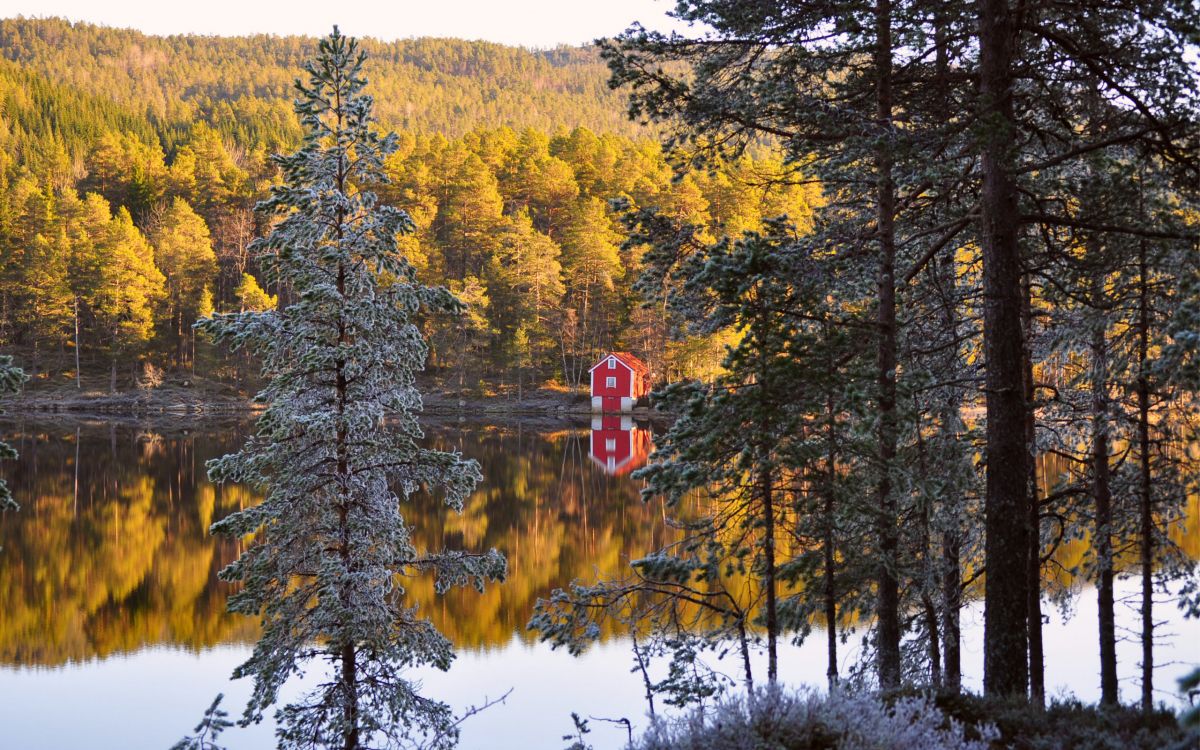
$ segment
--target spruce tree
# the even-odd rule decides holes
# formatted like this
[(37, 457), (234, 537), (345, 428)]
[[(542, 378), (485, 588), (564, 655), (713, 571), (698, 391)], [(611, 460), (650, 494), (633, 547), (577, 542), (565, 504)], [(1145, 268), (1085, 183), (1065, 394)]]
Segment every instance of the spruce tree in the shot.
[(208, 464), (212, 481), (248, 483), (263, 488), (264, 502), (214, 523), (214, 532), (254, 539), (247, 551), (222, 574), (242, 587), (229, 601), (232, 611), (261, 616), (263, 632), (250, 658), (235, 671), (235, 677), (251, 676), (255, 684), (241, 723), (258, 722), (288, 678), (321, 661), (326, 675), (308, 694), (276, 711), (280, 748), (393, 746), (414, 738), (427, 747), (448, 747), (456, 741), (456, 721), (448, 705), (420, 694), (404, 670), (421, 664), (447, 669), (454, 655), (451, 643), (404, 601), (403, 576), (434, 575), (438, 591), (503, 579), (506, 561), (494, 550), (484, 554), (419, 550), (399, 504), (418, 491), (441, 491), (449, 508), (458, 510), (481, 476), (477, 464), (452, 453), (423, 448), (415, 374), (424, 367), (427, 349), (415, 322), (424, 310), (454, 311), (461, 307), (445, 289), (423, 286), (397, 248), (397, 236), (413, 230), (405, 212), (379, 203), (368, 187), (384, 180), (381, 163), (396, 147), (395, 135), (379, 136), (372, 128), (372, 98), (364, 93), (363, 52), (335, 28), (306, 66), (307, 82), (298, 82), (296, 110), (306, 131), (302, 147), (292, 155), (275, 157), (285, 179), (259, 209), (280, 219), (269, 236), (256, 242), (270, 279), (290, 289), (293, 302), (279, 309), (218, 315), (197, 324), (217, 340), (258, 353), (269, 382), (258, 398), (267, 406), (245, 448)]

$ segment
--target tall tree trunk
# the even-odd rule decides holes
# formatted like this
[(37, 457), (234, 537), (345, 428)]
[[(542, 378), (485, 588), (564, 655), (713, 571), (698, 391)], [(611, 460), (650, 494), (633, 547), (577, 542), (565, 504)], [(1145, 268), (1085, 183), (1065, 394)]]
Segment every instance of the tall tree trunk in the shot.
[[(648, 713), (652, 722), (655, 718), (656, 714), (654, 699), (654, 685), (648, 674), (648, 657), (643, 654), (638, 641), (636, 626), (631, 626), (630, 631), (633, 651), (638, 669), (643, 681), (644, 695), (648, 704)], [(752, 691), (752, 685), (747, 687), (747, 691)]]
[(74, 297), (74, 338), (75, 350), (74, 354), (75, 360), (75, 378), (77, 390), (81, 390), (80, 337), (80, 325), (79, 298), (76, 294)]
[(1101, 692), (1101, 704), (1115, 706), (1118, 702), (1118, 687), (1115, 628), (1114, 575), (1112, 535), (1112, 497), (1110, 483), (1108, 420), (1107, 330), (1104, 314), (1107, 309), (1104, 287), (1105, 281), (1097, 240), (1093, 239), (1088, 244), (1088, 255), (1097, 266), (1093, 272), (1091, 294), (1091, 305), (1101, 318), (1092, 333), (1091, 349), (1092, 367), (1092, 468), (1095, 509), (1095, 553), (1097, 557), (1097, 591)]
[(764, 344), (760, 348), (757, 363), (756, 384), (763, 420), (760, 426), (760, 439), (754, 449), (759, 466), (757, 482), (762, 509), (763, 539), (763, 584), (765, 596), (765, 624), (767, 635), (768, 669), (767, 679), (769, 685), (776, 685), (778, 666), (777, 650), (778, 622), (776, 581), (777, 572), (775, 528), (775, 470), (772, 465), (774, 430), (771, 418), (772, 410), (777, 402), (774, 391), (774, 385), (767, 369), (768, 359), (765, 343), (768, 339), (771, 325), (769, 318), (770, 312), (761, 306), (756, 311), (756, 320), (750, 333)]
[(764, 581), (766, 600), (765, 622), (767, 633), (768, 667), (767, 679), (769, 684), (773, 685), (777, 682), (778, 666), (777, 646), (778, 628), (776, 584), (775, 514), (773, 478), (772, 472), (768, 469), (763, 476), (764, 548)]
[[(349, 575), (353, 565), (351, 547), (349, 515), (350, 506), (349, 487), (351, 482), (348, 463), (348, 432), (344, 419), (347, 404), (348, 386), (344, 360), (340, 358), (336, 362), (336, 394), (339, 418), (336, 436), (337, 465), (340, 499), (338, 510), (339, 514), (339, 549), (344, 575)], [(340, 649), (341, 673), (340, 677), (346, 697), (344, 708), (345, 727), (343, 738), (343, 750), (357, 750), (359, 743), (358, 735), (359, 727), (357, 700), (357, 656), (354, 642), (342, 642)], [(339, 332), (338, 343), (343, 346), (347, 341), (346, 324), (339, 320), (338, 327)], [(339, 265), (338, 284), (339, 293), (344, 293), (345, 269)], [(346, 610), (351, 605), (344, 581), (341, 592), (342, 605)]]
[(877, 572), (877, 670), (880, 686), (885, 689), (897, 688), (901, 681), (899, 593), (897, 552), (898, 546), (896, 504), (891, 475), (896, 453), (896, 358), (895, 255), (894, 225), (895, 195), (890, 138), (892, 131), (892, 73), (891, 0), (877, 0), (875, 7), (876, 38), (875, 43), (875, 64), (877, 80), (877, 124), (880, 142), (875, 156), (877, 175), (877, 222), (879, 241), (878, 295), (878, 329), (879, 483), (877, 488), (879, 553)]
[(1021, 285), (1022, 265), (1018, 235), (1020, 220), (1010, 147), (1015, 128), (1012, 99), (1014, 26), (1007, 0), (980, 0), (979, 28), (981, 117), (992, 126), (982, 152), (981, 237), (983, 267), (984, 324), (983, 333), (986, 370), (986, 455), (985, 526), (984, 687), (986, 694), (1024, 696), (1028, 688), (1027, 641), (1027, 559), (1028, 555), (1027, 496), (1028, 455), (1026, 450), (1021, 315)]
[(181, 305), (177, 307), (175, 318), (176, 326), (175, 334), (177, 347), (176, 354), (176, 366), (181, 369), (184, 365), (186, 361), (186, 339), (183, 333), (183, 313)]
[(825, 508), (826, 523), (824, 545), (824, 616), (826, 624), (827, 650), (827, 678), (830, 691), (836, 689), (839, 683), (837, 646), (838, 632), (837, 618), (836, 563), (834, 540), (833, 499), (832, 493), (826, 493)]
[[(340, 556), (343, 568), (343, 578), (339, 593), (343, 610), (348, 612), (351, 606), (348, 578), (353, 572), (354, 563), (352, 554), (350, 532), (351, 477), (348, 455), (348, 428), (346, 422), (349, 383), (345, 370), (345, 359), (340, 354), (335, 362), (335, 389), (338, 417), (336, 437), (337, 470), (339, 489), (339, 516)], [(345, 639), (340, 645), (341, 679), (346, 698), (344, 708), (343, 750), (357, 750), (360, 746), (356, 643)], [(343, 312), (339, 311), (337, 327), (339, 350), (350, 342), (348, 327)], [(339, 262), (337, 280), (339, 301), (344, 311), (346, 288), (346, 269), (344, 263)], [(339, 208), (337, 214), (336, 233), (338, 246), (342, 246), (345, 218), (343, 209)], [(339, 156), (337, 180), (339, 193), (345, 190), (346, 168), (343, 157)], [(343, 113), (339, 92), (335, 111), (337, 115), (337, 133), (341, 134)]]
[(1035, 706), (1044, 707), (1045, 698), (1044, 679), (1043, 619), (1041, 605), (1041, 513), (1036, 458), (1036, 416), (1034, 407), (1033, 336), (1032, 289), (1030, 275), (1024, 274), (1022, 284), (1022, 318), (1024, 333), (1023, 360), (1023, 389), (1026, 406), (1024, 414), (1026, 451), (1029, 458), (1026, 483), (1028, 538), (1029, 544), (1026, 563), (1027, 601), (1026, 624), (1028, 631), (1029, 676), (1030, 697)]
[[(961, 687), (960, 615), (962, 586), (961, 577), (960, 546), (962, 495), (957, 484), (950, 484), (954, 491), (943, 500), (943, 514), (948, 520), (942, 532), (941, 601), (941, 620), (944, 687), (957, 693)], [(935, 49), (935, 63), (939, 86), (943, 94), (939, 101), (940, 114), (948, 120), (953, 108), (949, 83), (950, 63), (949, 37), (944, 5), (934, 4)], [(943, 291), (943, 317), (945, 329), (955, 340), (958, 336), (959, 324), (956, 306), (958, 302), (956, 265), (954, 251), (944, 253), (937, 269), (940, 285)], [(957, 444), (961, 434), (961, 398), (959, 388), (951, 388), (941, 419), (941, 429), (948, 432), (952, 430)], [(953, 355), (957, 361), (958, 349), (957, 344)]]
[(1141, 596), (1141, 641), (1142, 653), (1141, 676), (1141, 709), (1148, 716), (1153, 710), (1153, 583), (1154, 531), (1150, 447), (1150, 389), (1148, 376), (1149, 330), (1148, 267), (1146, 241), (1139, 242), (1139, 288), (1138, 361), (1137, 399), (1138, 407), (1139, 480)]
[[(924, 624), (926, 628), (930, 684), (940, 688), (942, 684), (941, 658), (939, 640), (939, 618), (934, 599), (938, 577), (938, 562), (934, 560), (931, 529), (932, 501), (928, 493), (922, 493), (919, 510), (920, 536), (920, 551), (922, 562), (922, 579), (919, 586)], [(923, 419), (914, 397), (914, 408), (917, 418), (918, 471), (921, 486), (927, 487), (929, 478), (924, 438), (922, 433)]]
[[(824, 615), (826, 624), (827, 648), (827, 677), (830, 691), (836, 689), (839, 681), (837, 661), (837, 645), (836, 528), (835, 512), (837, 476), (836, 413), (832, 390), (835, 372), (832, 352), (829, 357), (827, 376), (827, 387), (831, 389), (828, 393), (827, 402), (828, 421), (827, 426), (827, 447), (826, 486), (824, 496), (823, 562), (824, 566)], [(826, 342), (829, 340), (828, 327), (826, 327)]]
[(753, 670), (751, 661), (749, 644), (750, 638), (746, 628), (747, 613), (743, 612), (738, 620), (739, 642), (742, 660), (745, 683), (747, 694), (753, 694), (754, 688)]
[(961, 690), (961, 644), (960, 619), (962, 588), (961, 574), (960, 545), (958, 529), (944, 531), (942, 542), (943, 567), (941, 617), (944, 662), (943, 675), (945, 687), (954, 692)]

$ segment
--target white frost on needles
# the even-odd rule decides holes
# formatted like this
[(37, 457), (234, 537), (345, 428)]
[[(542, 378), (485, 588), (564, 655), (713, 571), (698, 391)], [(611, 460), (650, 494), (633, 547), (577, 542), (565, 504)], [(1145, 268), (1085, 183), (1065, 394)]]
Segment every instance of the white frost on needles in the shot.
[(216, 339), (258, 354), (269, 382), (258, 398), (267, 406), (242, 451), (209, 462), (211, 480), (248, 483), (263, 489), (264, 501), (215, 523), (214, 532), (253, 539), (247, 551), (221, 575), (243, 585), (229, 600), (232, 611), (262, 616), (263, 632), (250, 658), (234, 672), (255, 681), (241, 724), (257, 722), (278, 697), (280, 686), (315, 659), (328, 663), (329, 677), (301, 699), (276, 711), (280, 748), (395, 746), (450, 747), (457, 741), (457, 722), (448, 705), (422, 695), (404, 672), (415, 664), (449, 668), (453, 645), (404, 600), (403, 577), (433, 574), (438, 590), (504, 579), (507, 563), (495, 549), (483, 554), (418, 550), (399, 504), (418, 489), (443, 493), (446, 505), (457, 511), (481, 477), (478, 465), (460, 455), (423, 448), (417, 414), (422, 405), (414, 377), (424, 366), (428, 349), (414, 320), (420, 310), (461, 310), (461, 305), (446, 289), (423, 286), (398, 250), (396, 237), (414, 229), (406, 212), (379, 204), (368, 186), (386, 181), (382, 161), (397, 148), (394, 134), (381, 137), (372, 130), (372, 98), (364, 94), (363, 53), (335, 28), (306, 68), (308, 83), (298, 81), (296, 108), (307, 134), (299, 152), (275, 158), (285, 179), (257, 209), (280, 219), (271, 233), (253, 245), (269, 278), (291, 302), (274, 311), (216, 315), (196, 325)]

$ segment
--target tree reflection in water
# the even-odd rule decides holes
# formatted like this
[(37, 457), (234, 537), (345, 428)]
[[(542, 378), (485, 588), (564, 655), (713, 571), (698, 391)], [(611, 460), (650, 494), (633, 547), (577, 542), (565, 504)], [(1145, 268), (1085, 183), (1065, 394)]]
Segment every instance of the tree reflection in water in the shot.
[[(0, 432), (11, 437), (22, 458), (3, 469), (23, 510), (0, 518), (0, 664), (52, 666), (162, 644), (197, 650), (223, 642), (249, 642), (257, 637), (257, 622), (224, 611), (229, 588), (215, 574), (239, 553), (237, 543), (208, 535), (207, 526), (230, 512), (258, 501), (248, 489), (210, 485), (204, 474), (204, 461), (236, 448), (244, 440), (249, 422), (135, 424), (97, 421), (7, 421)], [(435, 596), (431, 579), (406, 581), (410, 593), (460, 648), (489, 648), (508, 643), (514, 635), (531, 640), (524, 627), (536, 598), (575, 579), (617, 574), (629, 558), (664, 542), (660, 508), (640, 502), (640, 484), (626, 475), (609, 477), (589, 460), (590, 431), (587, 424), (555, 423), (490, 425), (448, 422), (431, 424), (427, 435), (437, 447), (455, 447), (480, 462), (486, 477), (460, 516), (436, 512), (431, 500), (417, 542), (431, 548), (498, 548), (509, 557), (509, 581), (480, 595), (472, 591)], [(638, 441), (648, 450), (649, 428), (639, 428)]]
[[(229, 588), (215, 574), (238, 553), (237, 543), (207, 535), (209, 523), (258, 500), (243, 487), (215, 487), (204, 478), (204, 462), (243, 443), (248, 421), (144, 424), (97, 421), (8, 421), (0, 431), (20, 452), (20, 460), (1, 467), (22, 509), (0, 517), (0, 663), (6, 666), (51, 666), (132, 651), (158, 644), (198, 650), (220, 643), (249, 643), (257, 637), (257, 622), (224, 611)], [(431, 503), (417, 527), (421, 546), (501, 550), (509, 560), (509, 580), (479, 595), (473, 591), (436, 596), (428, 579), (406, 581), (410, 593), (461, 649), (498, 649), (516, 638), (534, 640), (524, 629), (536, 599), (577, 579), (587, 581), (624, 575), (628, 561), (665, 544), (670, 534), (660, 504), (640, 501), (641, 482), (628, 477), (649, 453), (652, 427), (615, 415), (577, 423), (560, 420), (491, 424), (445, 421), (430, 424), (428, 438), (438, 447), (454, 447), (480, 462), (485, 478), (460, 515), (435, 512), (433, 501), (416, 500), (416, 512)], [(1072, 540), (1059, 548), (1053, 585), (1066, 588), (1079, 585), (1066, 574), (1086, 552), (1086, 540)], [(1200, 510), (1192, 497), (1186, 524), (1171, 531), (1192, 558), (1200, 556)], [(615, 625), (605, 637), (626, 633)], [(1041, 461), (1044, 474), (1057, 470)]]

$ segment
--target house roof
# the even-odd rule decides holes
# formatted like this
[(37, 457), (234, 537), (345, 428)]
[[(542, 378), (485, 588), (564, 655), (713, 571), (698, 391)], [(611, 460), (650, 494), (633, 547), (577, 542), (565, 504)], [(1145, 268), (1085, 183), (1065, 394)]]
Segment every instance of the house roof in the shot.
[(627, 352), (617, 352), (613, 351), (606, 355), (589, 370), (589, 372), (599, 367), (606, 361), (609, 356), (612, 356), (636, 374), (646, 376), (650, 373), (647, 365), (635, 356)]

